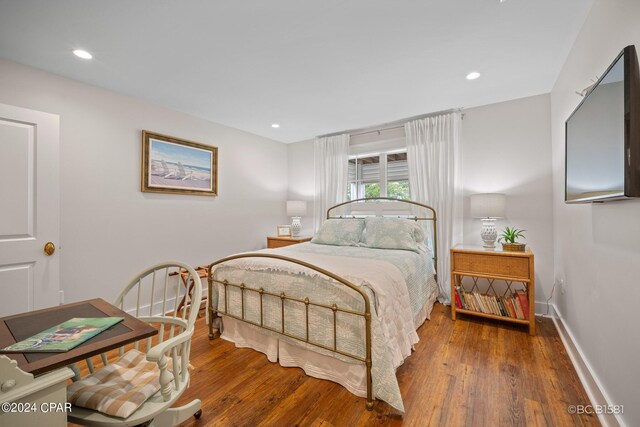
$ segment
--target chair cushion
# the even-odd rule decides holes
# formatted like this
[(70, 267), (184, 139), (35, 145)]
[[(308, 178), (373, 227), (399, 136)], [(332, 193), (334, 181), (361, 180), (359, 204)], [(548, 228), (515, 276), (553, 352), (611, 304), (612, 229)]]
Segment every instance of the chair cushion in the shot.
[[(108, 415), (125, 418), (132, 414), (150, 397), (160, 389), (159, 379), (160, 371), (156, 363), (147, 361), (145, 353), (132, 349), (123, 355), (117, 362), (110, 364), (78, 381), (73, 383), (67, 387), (67, 400), (74, 405), (98, 411)], [(171, 366), (171, 360), (167, 363)]]

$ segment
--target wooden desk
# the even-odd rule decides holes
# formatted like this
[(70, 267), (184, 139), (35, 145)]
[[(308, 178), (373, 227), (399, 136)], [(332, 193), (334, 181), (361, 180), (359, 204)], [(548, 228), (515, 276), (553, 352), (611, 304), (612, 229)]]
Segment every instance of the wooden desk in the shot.
[(65, 321), (75, 317), (124, 317), (123, 321), (102, 332), (79, 346), (67, 352), (59, 353), (13, 353), (4, 355), (16, 361), (20, 369), (36, 376), (71, 364), (84, 359), (157, 334), (157, 330), (148, 324), (139, 320), (105, 301), (98, 298), (16, 315), (0, 318), (0, 349), (32, 336)]
[(8, 402), (22, 408), (26, 405), (30, 411), (0, 412), (0, 426), (28, 426), (41, 425), (62, 427), (67, 425), (66, 381), (74, 376), (74, 372), (65, 366), (84, 359), (157, 334), (157, 330), (146, 323), (139, 320), (101, 299), (94, 299), (7, 317), (0, 318), (0, 349), (75, 317), (124, 317), (123, 321), (104, 331), (70, 351), (61, 353), (13, 353), (0, 355), (0, 402)]

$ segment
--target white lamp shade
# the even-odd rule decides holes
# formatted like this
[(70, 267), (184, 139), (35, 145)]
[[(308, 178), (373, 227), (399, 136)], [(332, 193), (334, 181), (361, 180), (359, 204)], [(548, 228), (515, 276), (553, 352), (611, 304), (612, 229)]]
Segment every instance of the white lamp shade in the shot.
[(286, 204), (287, 216), (294, 217), (300, 217), (306, 215), (307, 211), (307, 201), (287, 201)]
[(470, 200), (470, 206), (471, 216), (475, 218), (503, 218), (505, 214), (506, 198), (505, 194), (496, 194), (493, 193), (489, 194), (479, 194), (471, 195)]

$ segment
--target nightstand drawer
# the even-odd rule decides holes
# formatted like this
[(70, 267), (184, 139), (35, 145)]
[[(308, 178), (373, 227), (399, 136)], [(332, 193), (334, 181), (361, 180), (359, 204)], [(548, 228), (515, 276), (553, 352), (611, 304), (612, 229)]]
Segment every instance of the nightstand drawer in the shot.
[(455, 252), (453, 254), (452, 267), (454, 271), (472, 273), (491, 276), (508, 276), (508, 277), (528, 280), (530, 276), (529, 265), (529, 257), (507, 256), (497, 256), (490, 254)]
[(276, 248), (289, 246), (298, 243), (296, 242), (286, 241), (282, 240), (270, 239), (268, 241), (267, 247), (270, 248)]
[(313, 237), (308, 236), (306, 237), (267, 237), (267, 248), (278, 248), (297, 244), (310, 241)]

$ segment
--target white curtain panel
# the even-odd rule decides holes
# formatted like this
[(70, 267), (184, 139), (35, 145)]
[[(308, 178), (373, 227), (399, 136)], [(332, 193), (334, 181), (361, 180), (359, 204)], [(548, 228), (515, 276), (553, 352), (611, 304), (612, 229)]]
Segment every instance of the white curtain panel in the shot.
[(339, 203), (346, 201), (347, 191), (348, 168), (349, 152), (349, 134), (343, 134), (341, 135), (316, 138), (314, 145), (315, 196), (314, 197), (314, 232), (318, 231), (322, 223), (325, 220), (327, 209)]
[(434, 207), (437, 217), (436, 231), (438, 238), (438, 248), (436, 269), (440, 291), (440, 302), (450, 304), (450, 250), (453, 244), (462, 242), (462, 196), (460, 175), (460, 113), (456, 112), (412, 121), (405, 124), (410, 189), (413, 200)]

